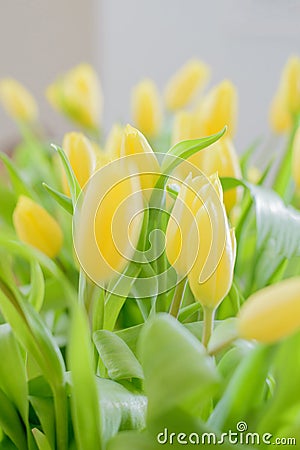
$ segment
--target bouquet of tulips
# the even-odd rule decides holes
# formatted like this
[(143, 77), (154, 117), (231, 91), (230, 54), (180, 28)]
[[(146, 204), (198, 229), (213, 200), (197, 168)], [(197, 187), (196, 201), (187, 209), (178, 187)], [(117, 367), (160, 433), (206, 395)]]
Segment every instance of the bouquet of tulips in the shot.
[(12, 155), (1, 153), (0, 194), (0, 449), (6, 450), (154, 450), (164, 446), (171, 449), (219, 446), (224, 449), (263, 448), (273, 445), (300, 446), (300, 440), (300, 213), (300, 59), (292, 56), (286, 64), (270, 109), (270, 123), (274, 133), (282, 136), (266, 154), (264, 168), (253, 166), (253, 158), (265, 145), (256, 140), (238, 156), (233, 141), (236, 128), (238, 99), (235, 86), (227, 79), (205, 93), (210, 69), (199, 60), (188, 61), (169, 81), (161, 97), (153, 80), (142, 80), (132, 91), (132, 125), (115, 124), (106, 138), (101, 130), (102, 96), (100, 81), (91, 66), (82, 64), (59, 77), (47, 90), (46, 95), (52, 106), (71, 120), (80, 130), (65, 134), (62, 144), (48, 141), (38, 120), (38, 108), (32, 95), (14, 79), (0, 79), (0, 101), (19, 128), (22, 138)]

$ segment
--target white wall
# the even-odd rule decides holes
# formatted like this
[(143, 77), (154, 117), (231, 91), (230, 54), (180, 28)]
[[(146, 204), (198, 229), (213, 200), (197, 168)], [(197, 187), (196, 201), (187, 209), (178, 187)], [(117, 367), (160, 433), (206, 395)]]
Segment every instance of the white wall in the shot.
[(300, 54), (300, 0), (125, 0), (102, 0), (102, 26), (98, 29), (101, 45), (101, 64), (106, 104), (106, 124), (119, 117), (128, 117), (128, 104), (131, 86), (142, 77), (147, 76), (153, 77), (162, 88), (171, 73), (190, 57), (196, 56), (207, 62), (213, 69), (212, 83), (217, 83), (227, 76), (237, 85), (240, 95), (240, 120), (237, 141), (240, 151), (257, 136), (267, 133), (267, 119), (269, 103), (277, 84), (281, 68), (290, 54), (296, 53)]

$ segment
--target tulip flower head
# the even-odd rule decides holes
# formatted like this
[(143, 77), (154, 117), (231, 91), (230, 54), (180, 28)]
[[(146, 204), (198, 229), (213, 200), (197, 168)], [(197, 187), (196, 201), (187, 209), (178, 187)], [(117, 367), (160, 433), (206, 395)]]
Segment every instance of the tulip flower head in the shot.
[(114, 124), (111, 129), (108, 135), (105, 143), (104, 152), (109, 160), (110, 161), (111, 161), (120, 157), (121, 152), (121, 148), (124, 130), (124, 129), (125, 128), (118, 124)]
[(296, 185), (296, 189), (300, 190), (300, 129), (299, 127), (295, 135), (293, 143), (292, 156), (292, 175)]
[(260, 290), (251, 295), (241, 308), (238, 317), (238, 330), (240, 338), (249, 339), (254, 339), (260, 342), (267, 343), (272, 343), (290, 335), (300, 329), (300, 277), (285, 280)]
[(21, 122), (26, 122), (28, 123), (36, 121), (38, 113), (38, 109), (35, 100), (28, 90), (25, 87), (15, 80), (10, 78), (6, 78), (1, 80), (0, 81), (0, 100), (4, 107), (7, 113), (14, 119)]
[(86, 128), (94, 130), (98, 128), (101, 120), (102, 104), (102, 92), (99, 79), (91, 66), (87, 64), (81, 64), (68, 72), (59, 78), (47, 88), (46, 96), (53, 107), (64, 114), (73, 121)]
[(132, 97), (131, 101), (133, 121), (137, 128), (145, 135), (149, 137), (156, 136), (159, 132), (161, 127), (162, 115), (159, 93), (156, 86), (152, 80), (147, 79), (142, 81), (136, 86), (134, 88), (132, 92)]
[(184, 107), (192, 101), (207, 82), (209, 74), (208, 66), (199, 60), (191, 60), (184, 65), (178, 72), (174, 74), (167, 84), (164, 95), (166, 107), (171, 111), (175, 111)]
[[(96, 165), (96, 154), (91, 142), (81, 133), (72, 132), (65, 135), (63, 141), (63, 148), (70, 162), (72, 168), (80, 186), (83, 187), (92, 175), (95, 169)], [(70, 191), (65, 173), (62, 167), (62, 180), (64, 192), (69, 196), (70, 195)]]
[(186, 111), (180, 111), (175, 114), (172, 132), (172, 139), (173, 145), (183, 140), (194, 139), (200, 138), (203, 135), (199, 115), (198, 113)]
[(201, 119), (204, 135), (211, 135), (221, 130), (226, 124), (228, 128), (227, 135), (231, 137), (235, 134), (237, 118), (238, 100), (236, 88), (229, 80), (225, 80), (210, 91), (203, 100), (202, 104), (200, 106)]
[(42, 207), (29, 198), (24, 195), (20, 196), (16, 207), (13, 213), (13, 221), (16, 232), (20, 240), (36, 248), (51, 258), (54, 258), (59, 252), (61, 248), (63, 240), (63, 235), (60, 227), (56, 220)]

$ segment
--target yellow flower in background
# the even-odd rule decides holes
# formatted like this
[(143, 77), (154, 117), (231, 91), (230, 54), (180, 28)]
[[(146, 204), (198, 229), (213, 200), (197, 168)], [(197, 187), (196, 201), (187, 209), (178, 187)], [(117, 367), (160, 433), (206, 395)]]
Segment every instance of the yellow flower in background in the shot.
[(132, 92), (131, 103), (133, 121), (136, 127), (145, 135), (149, 137), (154, 137), (159, 133), (162, 121), (162, 113), (159, 93), (155, 84), (151, 79), (145, 79), (135, 86)]
[(204, 135), (210, 135), (218, 132), (226, 125), (228, 126), (227, 135), (231, 137), (234, 136), (236, 129), (238, 102), (238, 98), (236, 89), (232, 82), (225, 80), (213, 88), (204, 98), (200, 106), (201, 121)]
[[(242, 177), (241, 170), (237, 153), (231, 139), (228, 137), (224, 136), (211, 146), (192, 156), (189, 160), (203, 171), (208, 176), (217, 172), (220, 177), (233, 177), (238, 179)], [(227, 212), (229, 213), (241, 197), (241, 191), (238, 187), (224, 192), (224, 202)]]
[(241, 308), (238, 317), (238, 329), (240, 337), (246, 339), (254, 339), (260, 342), (267, 343), (272, 343), (290, 335), (300, 329), (300, 277), (288, 279), (262, 289), (251, 295)]
[(107, 137), (105, 144), (104, 151), (107, 156), (109, 160), (113, 160), (119, 158), (121, 153), (121, 148), (124, 130), (124, 127), (119, 124), (114, 124), (111, 129)]
[[(83, 187), (95, 171), (97, 156), (92, 144), (82, 133), (74, 132), (65, 134), (62, 146), (70, 162), (72, 168), (80, 186)], [(70, 193), (70, 190), (64, 170), (62, 169), (62, 182), (64, 191), (69, 197)]]
[(86, 186), (80, 197), (76, 207), (73, 224), (75, 249), (79, 260), (86, 273), (97, 283), (102, 285), (119, 275), (133, 257), (140, 233), (144, 210), (143, 199), (138, 171), (134, 164), (126, 158), (116, 160), (97, 171)]
[(200, 119), (199, 114), (192, 111), (180, 111), (175, 114), (174, 119), (172, 131), (172, 141), (173, 145), (183, 140), (194, 139), (200, 138), (203, 134), (202, 132)]
[(300, 127), (299, 127), (295, 135), (293, 143), (292, 156), (292, 175), (296, 185), (297, 189), (300, 189)]
[(271, 128), (277, 133), (281, 133), (288, 132), (292, 127), (292, 119), (291, 115), (287, 109), (283, 96), (277, 93), (273, 99), (271, 105), (269, 115), (269, 120)]
[(54, 258), (59, 252), (61, 248), (63, 240), (63, 235), (60, 227), (56, 220), (42, 207), (26, 196), (20, 196), (13, 214), (13, 223), (17, 234), (20, 240), (36, 248), (51, 258)]
[(7, 113), (14, 119), (18, 121), (25, 122), (34, 122), (37, 118), (38, 112), (38, 108), (35, 100), (28, 90), (21, 84), (17, 81), (11, 78), (6, 78), (1, 80), (0, 81), (0, 100), (4, 107)]
[(183, 108), (192, 101), (207, 82), (209, 74), (209, 69), (207, 65), (200, 61), (195, 59), (187, 62), (180, 70), (173, 75), (167, 84), (164, 95), (166, 107), (170, 110), (173, 111)]
[(99, 79), (93, 68), (87, 64), (81, 64), (60, 77), (52, 84), (48, 88), (46, 92), (46, 96), (53, 107), (64, 114), (70, 119), (84, 127), (91, 129), (98, 129), (100, 125), (103, 99), (102, 98), (102, 92)]
[(121, 147), (121, 152), (120, 156), (137, 155), (141, 155), (136, 160), (137, 169), (140, 175), (140, 180), (142, 189), (145, 190), (145, 194), (149, 199), (150, 191), (155, 185), (158, 179), (160, 172), (160, 167), (156, 156), (146, 138), (136, 129), (128, 124), (124, 130)]

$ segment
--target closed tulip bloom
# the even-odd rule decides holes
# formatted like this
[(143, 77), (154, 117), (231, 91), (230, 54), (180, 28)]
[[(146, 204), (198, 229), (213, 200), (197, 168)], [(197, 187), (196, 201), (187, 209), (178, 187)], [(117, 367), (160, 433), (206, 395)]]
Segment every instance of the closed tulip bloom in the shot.
[(225, 80), (212, 89), (203, 100), (200, 111), (203, 130), (205, 135), (209, 135), (219, 132), (226, 124), (228, 127), (227, 135), (231, 137), (235, 135), (237, 118), (238, 100), (237, 92), (235, 86), (229, 80)]
[(121, 148), (124, 130), (124, 127), (118, 124), (114, 124), (111, 129), (107, 137), (105, 144), (104, 151), (107, 156), (109, 160), (113, 160), (119, 158), (121, 153)]
[(20, 240), (36, 248), (51, 258), (54, 258), (59, 252), (61, 248), (63, 240), (63, 235), (60, 227), (56, 220), (42, 207), (26, 196), (20, 196), (16, 207), (13, 213), (13, 221), (16, 232)]
[(139, 238), (142, 220), (143, 198), (137, 168), (126, 158), (121, 158), (105, 166), (94, 175), (85, 188), (76, 207), (73, 226), (75, 247), (79, 261), (92, 280), (101, 285), (120, 275), (133, 256)]
[(187, 111), (180, 111), (175, 114), (172, 132), (172, 141), (173, 145), (181, 141), (191, 139), (196, 139), (202, 137), (203, 133), (202, 132), (201, 123), (199, 119), (199, 114), (192, 111), (191, 112)]
[(100, 123), (102, 110), (102, 92), (99, 79), (91, 66), (87, 64), (81, 64), (68, 72), (59, 78), (47, 88), (46, 96), (53, 107), (64, 114), (69, 118), (80, 125), (89, 129), (98, 129)]
[(4, 107), (7, 113), (14, 119), (18, 121), (25, 122), (33, 122), (37, 119), (38, 111), (37, 105), (34, 98), (26, 88), (21, 84), (17, 81), (11, 78), (8, 78), (0, 80), (0, 100)]
[[(70, 162), (72, 168), (80, 186), (83, 187), (91, 176), (96, 168), (96, 164), (97, 156), (92, 144), (82, 133), (74, 132), (65, 134), (63, 141), (63, 148)], [(70, 195), (70, 191), (65, 173), (62, 168), (62, 179), (64, 192), (69, 196)]]
[[(226, 296), (231, 288), (236, 255), (236, 243), (234, 230), (229, 228), (227, 219), (225, 209), (218, 211), (219, 215), (223, 214), (223, 219), (221, 222), (215, 213), (215, 206), (209, 198), (205, 204), (198, 212), (196, 218), (200, 235), (200, 248), (195, 263), (188, 275), (189, 284), (196, 300), (200, 302), (202, 306), (214, 310)], [(214, 258), (211, 262), (210, 272), (208, 276), (204, 276), (203, 270), (207, 262), (207, 256), (211, 250), (211, 246), (214, 241), (217, 251)], [(215, 227), (211, 226), (213, 221), (215, 221)]]
[(135, 86), (132, 92), (131, 104), (133, 121), (136, 127), (145, 135), (149, 137), (155, 137), (159, 132), (161, 127), (162, 117), (160, 98), (156, 85), (151, 79), (142, 80), (137, 86)]
[(287, 108), (283, 95), (277, 93), (273, 99), (271, 105), (269, 115), (269, 119), (270, 125), (274, 132), (278, 134), (288, 132), (292, 127), (292, 117)]
[(183, 108), (193, 100), (206, 83), (209, 75), (209, 70), (207, 65), (198, 60), (191, 60), (184, 65), (169, 81), (166, 87), (164, 96), (167, 109), (174, 111)]
[(300, 110), (300, 58), (295, 56), (290, 58), (289, 58), (283, 70), (279, 86), (279, 93), (283, 98), (287, 109), (292, 115), (297, 114)]
[[(189, 160), (191, 162), (201, 169), (207, 176), (217, 172), (220, 177), (232, 177), (240, 179), (242, 176), (241, 170), (237, 153), (231, 139), (225, 136), (210, 146), (192, 156)], [(241, 191), (238, 187), (224, 192), (224, 202), (227, 213), (229, 213), (241, 197)]]
[(293, 143), (292, 164), (292, 173), (297, 189), (300, 189), (300, 129), (299, 127), (295, 135)]
[(292, 334), (300, 329), (300, 277), (288, 279), (262, 289), (251, 295), (241, 308), (238, 317), (238, 330), (240, 338), (249, 339), (254, 339), (263, 343), (273, 343)]
[(136, 129), (130, 125), (126, 125), (123, 135), (121, 147), (121, 156), (136, 155), (141, 155), (136, 159), (136, 163), (140, 176), (140, 180), (142, 189), (145, 190), (145, 194), (149, 199), (150, 191), (155, 185), (160, 173), (160, 167), (155, 154), (145, 137)]

